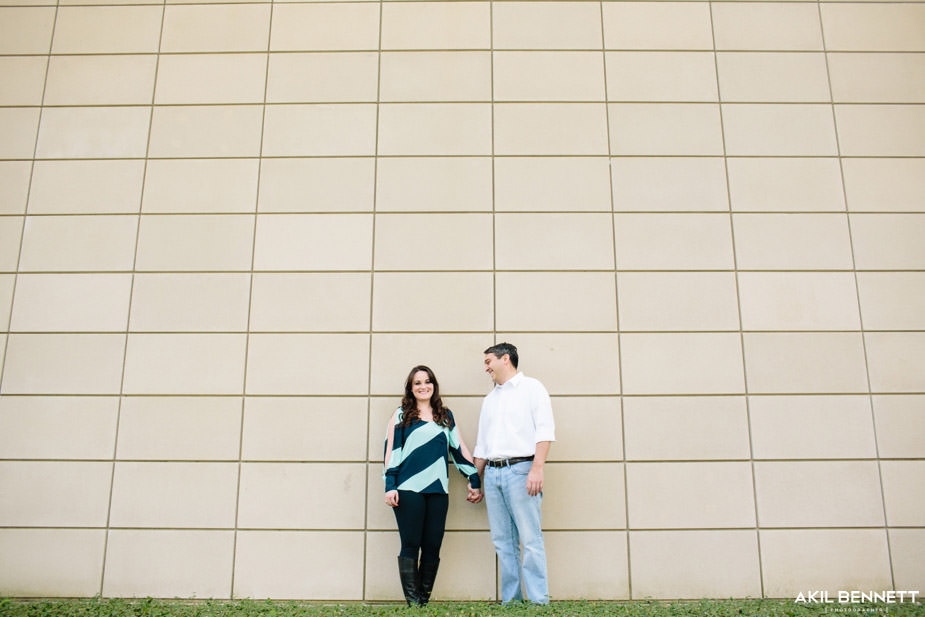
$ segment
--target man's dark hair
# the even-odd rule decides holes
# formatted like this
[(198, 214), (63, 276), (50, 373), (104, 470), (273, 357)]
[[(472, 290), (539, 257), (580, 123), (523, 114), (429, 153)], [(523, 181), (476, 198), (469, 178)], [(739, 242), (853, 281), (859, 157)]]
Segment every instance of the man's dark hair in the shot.
[(518, 367), (519, 359), (517, 348), (512, 344), (505, 342), (501, 342), (490, 347), (483, 352), (485, 354), (492, 354), (500, 359), (503, 355), (508, 355), (512, 365), (515, 369)]

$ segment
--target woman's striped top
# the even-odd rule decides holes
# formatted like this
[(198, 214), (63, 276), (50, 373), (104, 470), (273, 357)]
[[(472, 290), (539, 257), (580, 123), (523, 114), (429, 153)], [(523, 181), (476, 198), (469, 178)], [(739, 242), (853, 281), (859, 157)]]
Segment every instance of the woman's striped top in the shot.
[[(402, 411), (399, 407), (393, 429), (393, 441), (391, 454), (384, 468), (385, 491), (402, 490), (424, 493), (448, 493), (448, 455), (461, 474), (467, 478), (472, 488), (480, 488), (480, 480), (473, 462), (465, 457), (460, 448), (459, 434), (452, 413), (447, 409), (448, 426), (444, 427), (435, 423), (418, 420), (406, 427), (401, 427)], [(383, 449), (389, 448), (387, 438)]]

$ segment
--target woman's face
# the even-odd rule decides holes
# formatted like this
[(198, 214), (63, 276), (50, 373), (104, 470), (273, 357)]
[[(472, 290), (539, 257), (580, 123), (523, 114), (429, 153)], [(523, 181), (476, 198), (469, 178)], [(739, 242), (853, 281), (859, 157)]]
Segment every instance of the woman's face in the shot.
[(434, 387), (426, 371), (417, 371), (412, 378), (412, 391), (417, 401), (422, 402), (429, 402), (434, 392)]

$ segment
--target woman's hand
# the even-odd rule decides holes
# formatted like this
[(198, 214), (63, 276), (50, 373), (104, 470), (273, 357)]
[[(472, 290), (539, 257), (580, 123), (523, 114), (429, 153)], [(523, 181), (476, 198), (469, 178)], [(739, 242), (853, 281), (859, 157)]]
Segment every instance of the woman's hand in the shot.
[(483, 494), (481, 489), (473, 489), (469, 483), (467, 486), (467, 501), (474, 504), (478, 504), (483, 498)]
[(398, 490), (392, 490), (385, 493), (385, 504), (391, 507), (397, 507), (399, 500)]

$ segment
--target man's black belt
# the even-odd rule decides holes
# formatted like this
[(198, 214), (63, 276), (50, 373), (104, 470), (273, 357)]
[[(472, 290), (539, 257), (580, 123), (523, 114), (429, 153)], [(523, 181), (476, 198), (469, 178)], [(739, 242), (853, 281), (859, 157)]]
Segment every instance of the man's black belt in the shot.
[(499, 467), (508, 466), (522, 462), (531, 461), (535, 458), (532, 454), (531, 456), (519, 457), (515, 457), (506, 459), (494, 460), (488, 460), (487, 465), (491, 467)]

